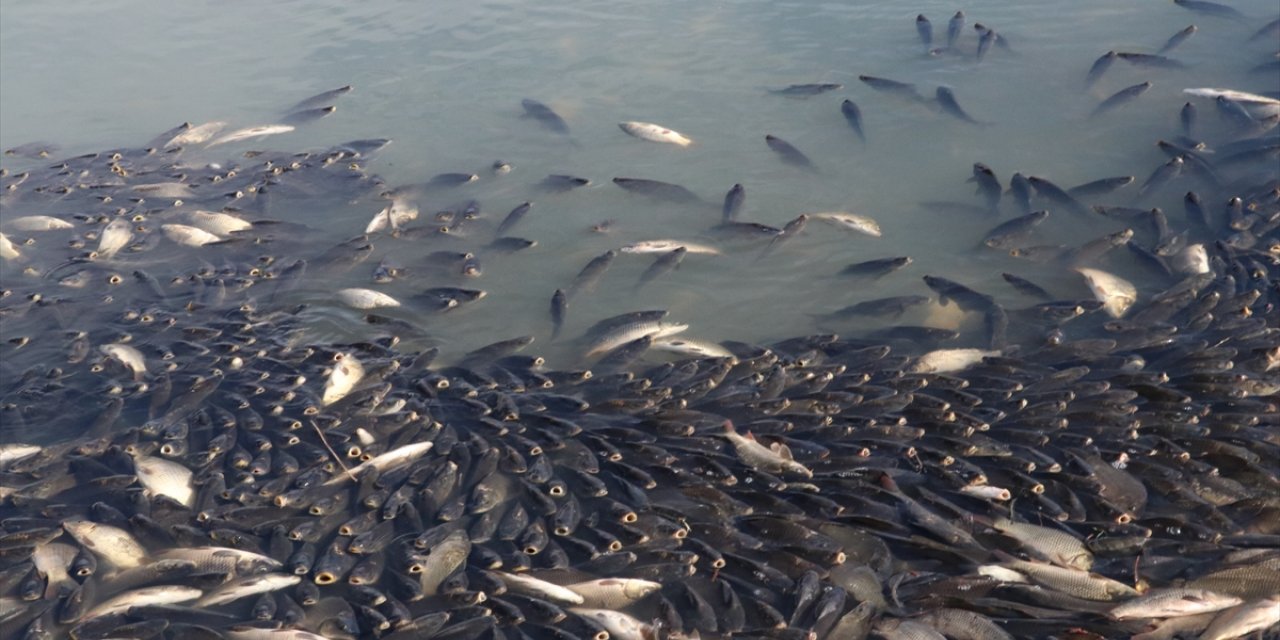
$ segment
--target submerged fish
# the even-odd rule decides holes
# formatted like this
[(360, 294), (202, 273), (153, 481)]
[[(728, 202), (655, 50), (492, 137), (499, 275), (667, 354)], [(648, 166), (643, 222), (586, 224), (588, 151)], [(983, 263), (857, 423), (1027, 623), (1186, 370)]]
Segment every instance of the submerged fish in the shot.
[(784, 163), (808, 169), (814, 169), (812, 161), (803, 153), (786, 141), (772, 135), (766, 135), (765, 140), (770, 149), (777, 153)]
[(849, 212), (835, 211), (837, 212), (821, 212), (808, 214), (809, 218), (818, 220), (873, 237), (880, 237), (882, 233), (878, 222), (867, 216)]
[(570, 133), (569, 128), (564, 119), (548, 106), (538, 101), (527, 98), (522, 100), (521, 104), (525, 111), (525, 116), (530, 117), (538, 121), (546, 127), (554, 132), (567, 135)]

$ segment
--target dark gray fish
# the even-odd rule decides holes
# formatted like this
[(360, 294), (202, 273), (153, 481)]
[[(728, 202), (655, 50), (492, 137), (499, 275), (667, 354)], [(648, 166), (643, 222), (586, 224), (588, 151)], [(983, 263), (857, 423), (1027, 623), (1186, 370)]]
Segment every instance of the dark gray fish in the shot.
[(821, 320), (835, 320), (858, 316), (885, 316), (900, 317), (908, 308), (926, 303), (929, 299), (925, 296), (915, 295), (908, 295), (874, 299), (850, 305), (829, 313), (813, 316)]
[(1086, 242), (1075, 249), (1064, 254), (1065, 261), (1072, 266), (1082, 266), (1092, 263), (1105, 254), (1113, 249), (1129, 242), (1134, 234), (1133, 229), (1127, 228), (1118, 232), (1107, 234), (1093, 240)]
[(1111, 67), (1117, 57), (1116, 51), (1108, 51), (1097, 59), (1091, 67), (1086, 76), (1085, 87), (1089, 88), (1100, 79), (1105, 72)]
[(1267, 37), (1280, 37), (1280, 18), (1276, 18), (1259, 28), (1249, 39), (1250, 42)]
[(850, 276), (868, 279), (877, 279), (911, 264), (913, 260), (907, 256), (871, 260), (852, 264), (847, 266), (838, 273), (842, 276)]
[(863, 82), (875, 90), (922, 102), (925, 101), (923, 97), (917, 90), (914, 84), (900, 82), (880, 77), (865, 75), (859, 75), (859, 80)]
[(479, 348), (465, 354), (460, 360), (461, 366), (470, 367), (488, 363), (503, 357), (509, 356), (522, 350), (534, 342), (535, 338), (531, 336), (523, 336), (515, 338), (499, 341)]
[(931, 22), (922, 14), (918, 14), (916, 20), (916, 30), (927, 52), (932, 48), (933, 30)]
[(1023, 214), (1032, 212), (1031, 198), (1033, 194), (1033, 187), (1028, 178), (1019, 172), (1012, 175), (1008, 192), (1013, 198), (1019, 209)]
[(643, 286), (654, 279), (672, 271), (678, 268), (684, 257), (687, 253), (687, 247), (679, 247), (671, 251), (660, 255), (646, 270), (640, 277), (636, 285), (634, 290), (638, 291)]
[(572, 298), (580, 291), (588, 291), (593, 288), (613, 262), (617, 254), (615, 250), (609, 250), (589, 261), (575, 278), (567, 292), (567, 297)]
[(349, 85), (346, 85), (341, 87), (320, 93), (305, 99), (296, 104), (287, 111), (292, 112), (297, 112), (327, 106), (334, 100), (352, 91), (353, 87)]
[(431, 187), (444, 188), (455, 187), (475, 181), (479, 179), (478, 175), (472, 173), (460, 172), (448, 172), (435, 175), (427, 182), (426, 186)]
[(858, 106), (852, 100), (846, 99), (841, 103), (841, 110), (843, 115), (848, 123), (854, 130), (860, 139), (865, 143), (866, 140), (862, 124), (862, 115)]
[(976, 291), (955, 281), (932, 275), (927, 275), (922, 277), (927, 286), (938, 294), (940, 302), (945, 303), (949, 301), (954, 302), (962, 309), (967, 311), (984, 312), (996, 304), (991, 296)]
[(1005, 248), (1019, 242), (1027, 237), (1035, 227), (1048, 218), (1050, 212), (1041, 210), (1005, 222), (997, 226), (987, 233), (983, 241), (984, 245), (991, 248)]
[(1220, 17), (1236, 19), (1245, 19), (1244, 15), (1236, 9), (1232, 7), (1218, 3), (1205, 0), (1174, 0), (1175, 4), (1195, 12)]
[(760, 257), (762, 258), (769, 254), (774, 249), (783, 242), (799, 234), (805, 227), (809, 218), (807, 214), (802, 214), (785, 224), (780, 233), (774, 236), (762, 252)]
[(457, 307), (463, 304), (476, 301), (486, 296), (487, 292), (481, 290), (452, 287), (436, 287), (425, 290), (416, 297), (431, 306), (433, 310), (444, 311)]
[(622, 370), (636, 361), (652, 346), (654, 338), (650, 333), (630, 341), (612, 349), (603, 355), (593, 368), (605, 372), (613, 372)]
[(1158, 50), (1157, 54), (1163, 54), (1175, 48), (1198, 31), (1196, 25), (1192, 24), (1171, 36), (1162, 47)]
[(959, 332), (954, 330), (923, 326), (906, 325), (897, 326), (879, 329), (869, 333), (868, 337), (875, 339), (929, 342), (955, 339), (959, 336)]
[(769, 93), (791, 97), (807, 97), (816, 95), (843, 88), (843, 84), (827, 83), (819, 84), (803, 84), (791, 85), (782, 89), (773, 90)]
[(1160, 55), (1128, 52), (1119, 52), (1116, 56), (1136, 66), (1172, 69), (1179, 69), (1187, 67), (1184, 63)]
[(1182, 128), (1184, 135), (1190, 137), (1193, 135), (1193, 129), (1197, 119), (1198, 111), (1193, 103), (1188, 102), (1183, 105), (1179, 115)]
[(1003, 193), (1003, 189), (993, 171), (990, 167), (982, 163), (974, 163), (972, 169), (973, 176), (969, 181), (977, 183), (977, 193), (981, 194), (986, 202), (989, 209), (994, 212), (998, 209), (999, 203)]
[(514, 208), (508, 214), (499, 225), (495, 232), (495, 236), (502, 236), (513, 227), (520, 222), (523, 218), (530, 210), (532, 206), (532, 202), (524, 202)]
[(1039, 196), (1055, 204), (1066, 208), (1082, 215), (1089, 215), (1090, 210), (1064, 190), (1047, 179), (1032, 176), (1026, 179)]
[(50, 157), (50, 155), (58, 150), (58, 146), (43, 142), (31, 142), (4, 150), (4, 155), (14, 157), (20, 157), (30, 159), (41, 159)]
[(525, 111), (525, 116), (533, 118), (549, 129), (555, 132), (567, 135), (570, 133), (569, 127), (563, 118), (554, 112), (551, 108), (544, 104), (535, 100), (526, 98), (522, 100), (521, 104)]
[(804, 154), (788, 142), (772, 135), (766, 135), (765, 140), (770, 149), (777, 153), (781, 160), (787, 164), (812, 170), (814, 166), (810, 159)]
[(1184, 164), (1183, 156), (1176, 156), (1156, 169), (1149, 177), (1140, 188), (1138, 194), (1140, 197), (1148, 195), (1167, 184), (1181, 174)]
[(404, 269), (390, 262), (387, 258), (383, 258), (375, 269), (372, 278), (375, 283), (384, 284), (389, 283), (400, 277), (404, 273)]
[(688, 189), (680, 185), (654, 180), (633, 178), (615, 177), (611, 181), (616, 185), (628, 191), (672, 202), (685, 203), (699, 202), (700, 198)]
[(740, 222), (733, 221), (726, 222), (713, 226), (711, 230), (721, 234), (732, 235), (745, 238), (766, 238), (775, 236), (781, 233), (781, 229), (760, 223), (750, 222)]
[(307, 124), (323, 118), (335, 112), (336, 106), (325, 106), (293, 112), (285, 116), (282, 120), (283, 124), (295, 125), (295, 126)]
[(1007, 282), (1021, 293), (1028, 296), (1048, 301), (1055, 299), (1047, 290), (1024, 278), (1010, 273), (1005, 272), (1001, 275)]
[(1095, 117), (1101, 114), (1116, 108), (1133, 100), (1147, 91), (1152, 86), (1151, 82), (1148, 81), (1127, 87), (1119, 91), (1107, 98), (1098, 105), (1092, 113), (1090, 117)]
[(731, 222), (735, 220), (743, 205), (745, 197), (745, 190), (742, 184), (734, 184), (725, 196), (722, 211), (722, 222)]
[(519, 251), (534, 247), (538, 244), (535, 240), (517, 237), (505, 236), (494, 239), (488, 246), (492, 249), (499, 252), (508, 253)]
[(550, 304), (550, 313), (553, 325), (551, 341), (555, 341), (561, 333), (566, 315), (568, 306), (568, 295), (561, 289), (557, 289), (552, 296)]
[(983, 125), (988, 124), (974, 119), (961, 108), (956, 99), (954, 94), (950, 88), (939, 86), (936, 91), (936, 98), (943, 111), (959, 119), (972, 124), (979, 125)]
[(1135, 180), (1135, 176), (1119, 176), (1099, 179), (1067, 189), (1066, 193), (1071, 196), (1077, 198), (1088, 197), (1106, 194), (1133, 183)]
[(977, 61), (981, 62), (997, 39), (998, 35), (994, 30), (988, 29), (983, 29), (980, 24), (976, 24), (975, 27), (979, 34), (979, 41), (976, 56)]
[(591, 181), (588, 179), (570, 175), (560, 174), (553, 174), (548, 176), (538, 184), (544, 189), (557, 192), (569, 191), (573, 189), (590, 185)]
[(964, 28), (965, 20), (965, 14), (961, 11), (957, 11), (948, 22), (947, 41), (948, 48), (954, 48), (956, 41)]
[(1230, 124), (1238, 129), (1249, 129), (1257, 125), (1257, 122), (1244, 106), (1240, 103), (1236, 101), (1220, 95), (1215, 98), (1215, 105), (1220, 116)]

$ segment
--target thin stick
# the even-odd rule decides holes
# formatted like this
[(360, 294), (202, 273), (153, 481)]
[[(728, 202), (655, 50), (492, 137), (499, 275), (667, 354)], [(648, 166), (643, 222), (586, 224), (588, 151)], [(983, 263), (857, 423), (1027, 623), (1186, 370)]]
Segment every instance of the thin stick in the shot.
[(321, 441), (324, 446), (332, 456), (344, 473), (354, 482), (357, 481), (355, 477), (346, 466), (333, 448), (329, 444), (323, 432), (313, 420), (312, 425), (316, 431)]

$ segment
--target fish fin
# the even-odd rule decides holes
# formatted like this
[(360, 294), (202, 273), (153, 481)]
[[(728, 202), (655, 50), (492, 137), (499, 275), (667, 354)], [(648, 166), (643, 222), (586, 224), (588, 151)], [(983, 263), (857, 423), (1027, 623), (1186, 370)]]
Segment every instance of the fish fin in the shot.
[(776, 442), (770, 445), (770, 450), (784, 459), (791, 461), (795, 461), (792, 453), (788, 446), (782, 443)]

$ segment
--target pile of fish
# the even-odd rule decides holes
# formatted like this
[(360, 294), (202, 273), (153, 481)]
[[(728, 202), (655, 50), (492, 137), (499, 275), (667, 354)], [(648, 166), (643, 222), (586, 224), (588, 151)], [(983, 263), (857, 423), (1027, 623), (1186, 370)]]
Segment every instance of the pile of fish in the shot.
[[(24, 168), (4, 168), (0, 372), (0, 622), (4, 637), (289, 640), (355, 638), (527, 639), (1204, 638), (1276, 637), (1280, 623), (1280, 311), (1280, 99), (1232, 90), (1188, 89), (1194, 99), (1210, 98), (1226, 124), (1197, 123), (1194, 101), (1181, 108), (1184, 131), (1159, 145), (1171, 157), (1140, 186), (1140, 197), (1184, 187), (1185, 216), (1098, 200), (1137, 181), (1128, 175), (1064, 189), (1043, 178), (1014, 174), (1007, 191), (987, 165), (973, 165), (982, 216), (1013, 206), (982, 244), (1072, 274), (1093, 297), (1057, 298), (1029, 276), (1004, 274), (1025, 308), (947, 277), (924, 275), (920, 294), (873, 298), (837, 310), (813, 309), (818, 332), (761, 343), (692, 340), (666, 310), (633, 310), (595, 321), (574, 344), (582, 356), (574, 367), (550, 368), (524, 335), (458, 354), (434, 344), (422, 320), (482, 300), (480, 253), (518, 252), (536, 241), (507, 235), (534, 206), (521, 203), (494, 226), (491, 243), (468, 245), (489, 222), (472, 200), (419, 222), (419, 204), (479, 175), (446, 173), (423, 184), (393, 187), (368, 170), (389, 139), (365, 139), (310, 152), (249, 151), (230, 162), (207, 162), (208, 150), (291, 131), (332, 114), (348, 86), (297, 103), (275, 123), (223, 133), (224, 123), (178, 126), (147, 144), (51, 161), (52, 147), (30, 144), (6, 153)], [(384, 240), (437, 248), (414, 265), (442, 282), (403, 300), (375, 288), (399, 279), (405, 268), (384, 259), (367, 287), (329, 290), (346, 340), (315, 340), (316, 304), (296, 297), (367, 260)], [(657, 253), (636, 290), (677, 268), (688, 254), (727, 250), (693, 240), (637, 240), (595, 258), (551, 298), (551, 341), (560, 337), (573, 299), (589, 293), (619, 253)], [(738, 220), (746, 189), (737, 184), (727, 193), (718, 228), (771, 254), (814, 219), (871, 236), (881, 233), (874, 219), (846, 211), (803, 214), (781, 229)], [(318, 231), (287, 215), (302, 203), (338, 201), (373, 214), (361, 234), (317, 253)], [(891, 323), (854, 338), (820, 331), (857, 318), (897, 317), (922, 304), (953, 309), (966, 319), (958, 328)], [(1077, 247), (1030, 245), (1037, 227), (1053, 215), (1121, 226)], [(840, 277), (865, 284), (912, 263), (908, 256), (851, 264)], [(616, 177), (615, 185), (669, 202), (698, 198), (679, 185)], [(652, 123), (626, 121), (621, 130), (640, 139), (687, 147), (690, 137)], [(952, 18), (946, 49), (935, 49), (927, 17), (915, 22), (930, 54), (957, 53), (965, 15)], [(526, 98), (524, 112), (560, 135), (570, 127), (551, 107)], [(1094, 83), (1114, 58), (1160, 67), (1165, 57), (1110, 52), (1087, 75)], [(796, 147), (770, 135), (765, 142), (789, 165), (813, 165)], [(912, 85), (864, 75), (872, 89), (920, 97)], [(588, 179), (551, 175), (542, 186), (561, 191), (587, 186)], [(975, 123), (944, 87), (935, 98), (945, 112)], [(797, 84), (774, 93), (803, 98), (841, 87)], [(979, 26), (978, 60), (1007, 41)], [(1099, 105), (1097, 117), (1146, 91), (1132, 86)], [(860, 107), (846, 99), (840, 109), (861, 136)], [(1213, 13), (1214, 2), (1177, 0), (1184, 8)], [(1171, 38), (1163, 53), (1196, 32), (1194, 26)]]

